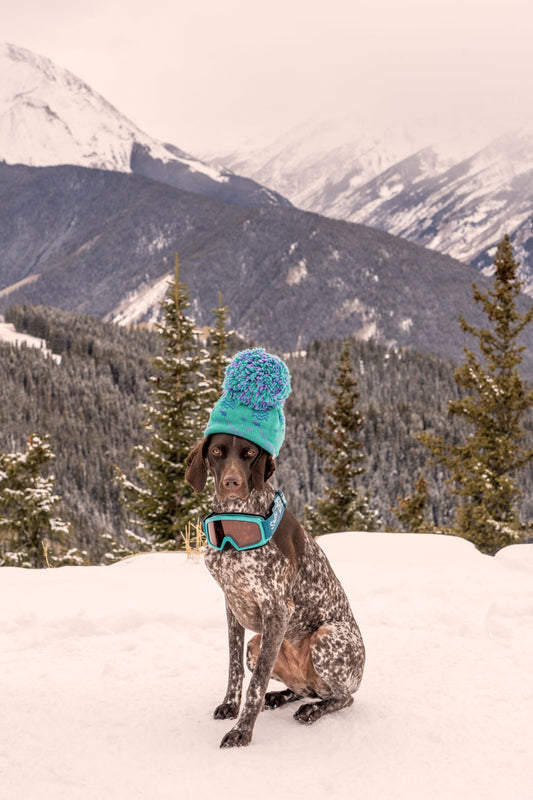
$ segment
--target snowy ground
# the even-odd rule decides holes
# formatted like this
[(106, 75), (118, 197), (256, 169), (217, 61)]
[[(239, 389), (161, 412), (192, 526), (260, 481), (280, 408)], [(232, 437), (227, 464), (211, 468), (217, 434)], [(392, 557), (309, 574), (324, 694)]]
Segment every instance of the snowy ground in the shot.
[(3, 317), (0, 315), (0, 341), (19, 346), (24, 345), (30, 347), (37, 348), (43, 351), (46, 355), (50, 355), (53, 359), (59, 363), (61, 359), (60, 355), (52, 354), (48, 348), (45, 340), (23, 333), (17, 332), (13, 324), (4, 322)]
[(508, 547), (495, 558), (483, 556), (464, 540), (439, 536), (363, 533), (327, 536), (319, 539), (346, 589), (365, 638), (368, 660), (363, 684), (352, 707), (306, 727), (293, 721), (294, 705), (260, 715), (250, 747), (220, 751), (218, 742), (231, 724), (212, 719), (212, 711), (224, 694), (226, 678), (226, 636), (223, 596), (203, 565), (180, 554), (143, 555), (109, 567), (77, 567), (38, 571), (4, 568), (0, 570), (0, 794), (3, 800), (115, 800), (189, 798), (358, 798), (362, 800), (413, 798), (486, 800), (504, 798), (523, 800), (532, 797), (533, 669), (533, 545)]

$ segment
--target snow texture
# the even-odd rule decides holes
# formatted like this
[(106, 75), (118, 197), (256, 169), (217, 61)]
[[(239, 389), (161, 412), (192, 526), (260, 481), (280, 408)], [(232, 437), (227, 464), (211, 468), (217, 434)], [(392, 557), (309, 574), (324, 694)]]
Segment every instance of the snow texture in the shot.
[(286, 798), (414, 798), (488, 800), (531, 798), (533, 767), (530, 752), (533, 715), (533, 545), (514, 545), (489, 558), (458, 537), (348, 532), (319, 539), (347, 591), (367, 646), (367, 669), (353, 706), (307, 727), (293, 721), (293, 705), (260, 714), (251, 746), (241, 750), (219, 750), (219, 741), (232, 724), (214, 720), (211, 714), (225, 692), (227, 652), (223, 596), (202, 563), (178, 554), (145, 554), (109, 567), (69, 567), (38, 571), (7, 568), (0, 570), (1, 691), (0, 770), (3, 800), (96, 800), (190, 798)]

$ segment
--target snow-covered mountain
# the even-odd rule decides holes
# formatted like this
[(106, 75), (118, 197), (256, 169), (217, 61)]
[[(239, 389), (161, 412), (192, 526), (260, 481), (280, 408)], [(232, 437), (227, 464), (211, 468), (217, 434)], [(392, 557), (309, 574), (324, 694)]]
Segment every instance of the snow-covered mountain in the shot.
[(518, 131), (500, 137), (469, 157), (458, 161), (443, 158), (437, 147), (429, 147), (394, 165), (363, 186), (337, 194), (330, 206), (330, 215), (374, 226), (448, 254), (468, 264), (486, 251), (491, 251), (505, 232), (513, 233), (533, 212), (533, 135), (526, 131)]
[[(0, 310), (19, 303), (42, 303), (127, 323), (154, 318), (177, 252), (180, 256), (180, 275), (189, 286), (194, 317), (199, 325), (210, 325), (219, 290), (232, 312), (231, 326), (246, 338), (286, 351), (302, 349), (314, 339), (353, 335), (457, 358), (461, 356), (465, 337), (456, 321), (460, 312), (476, 325), (482, 322), (472, 304), (470, 287), (476, 271), (450, 258), (379, 230), (278, 205), (255, 208), (237, 207), (135, 175), (73, 166), (40, 167), (0, 164)], [(489, 285), (484, 276), (478, 276), (482, 291)], [(533, 339), (525, 342), (533, 355)]]
[(418, 148), (418, 143), (408, 131), (377, 130), (367, 121), (358, 117), (337, 120), (331, 124), (309, 120), (271, 142), (249, 141), (237, 149), (226, 153), (210, 151), (204, 155), (212, 164), (231, 165), (231, 169), (242, 174), (253, 175), (266, 185), (274, 187), (301, 208), (323, 214), (329, 211), (331, 199), (329, 195), (330, 188), (337, 187), (346, 189), (360, 187), (393, 164), (405, 158)]
[[(462, 353), (463, 337), (456, 320), (460, 312), (477, 324), (470, 314), (473, 269), (451, 258), (370, 226), (349, 223), (302, 211), (259, 183), (192, 157), (177, 148), (150, 138), (75, 76), (42, 57), (9, 45), (0, 46), (0, 310), (15, 303), (43, 303), (125, 322), (153, 318), (178, 250), (182, 277), (190, 286), (193, 312), (199, 324), (208, 324), (219, 290), (233, 312), (232, 324), (244, 337), (285, 350), (300, 349), (313, 339), (353, 335), (457, 358)], [(375, 212), (404, 193), (428, 186), (457, 162), (457, 152), (426, 152), (406, 133), (371, 138), (360, 133), (371, 128), (361, 123), (357, 146), (347, 145), (343, 127), (311, 133), (302, 128), (291, 152), (281, 147), (271, 149), (265, 180), (294, 181), (293, 195), (309, 204), (320, 195), (323, 207), (344, 197), (348, 211), (351, 193), (363, 193), (381, 179)], [(525, 221), (521, 232), (525, 249), (532, 240)], [(323, 163), (317, 163), (316, 152), (323, 153)], [(477, 161), (466, 175), (476, 174)]]
[(173, 185), (240, 205), (266, 205), (286, 202), (281, 197), (250, 180), (241, 178), (225, 168), (215, 167), (187, 154), (175, 146), (158, 141), (142, 131), (107, 101), (76, 76), (44, 57), (10, 44), (0, 43), (0, 159), (10, 164), (24, 164), (30, 166), (51, 166), (67, 164), (123, 172), (135, 172)]
[(459, 125), (457, 133), (444, 138), (428, 126), (414, 126), (412, 135), (400, 130), (373, 133), (361, 123), (346, 127), (336, 122), (330, 126), (304, 125), (269, 146), (256, 148), (252, 146), (219, 157), (215, 162), (233, 168), (280, 191), (299, 207), (332, 217), (360, 223), (381, 229), (444, 253), (482, 269), (490, 265), (496, 244), (506, 231), (512, 236), (529, 290), (533, 294), (533, 254), (529, 252), (530, 220), (533, 213), (533, 127), (526, 127), (496, 136), (487, 129), (468, 131), (468, 137)]

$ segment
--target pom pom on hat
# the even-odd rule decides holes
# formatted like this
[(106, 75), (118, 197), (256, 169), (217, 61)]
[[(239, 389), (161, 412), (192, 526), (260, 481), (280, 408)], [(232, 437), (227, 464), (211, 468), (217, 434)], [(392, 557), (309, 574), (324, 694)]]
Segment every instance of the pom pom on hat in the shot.
[(290, 392), (290, 373), (284, 362), (277, 357), (268, 353), (262, 347), (250, 350), (242, 351), (237, 354), (227, 368), (223, 386), (224, 391), (235, 401), (259, 411), (264, 411), (283, 405)]
[(222, 395), (215, 405), (204, 433), (205, 436), (216, 433), (228, 433), (242, 437), (259, 445), (268, 452), (276, 456), (284, 440), (285, 430), (285, 419), (282, 407), (290, 392), (290, 373), (284, 362), (279, 358), (266, 352), (263, 347), (239, 352), (226, 369)]

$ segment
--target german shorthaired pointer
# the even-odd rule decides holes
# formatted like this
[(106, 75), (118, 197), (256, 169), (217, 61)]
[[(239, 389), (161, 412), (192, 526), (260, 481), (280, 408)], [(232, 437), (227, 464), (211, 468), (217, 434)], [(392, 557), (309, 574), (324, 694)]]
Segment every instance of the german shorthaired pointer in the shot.
[[(273, 536), (264, 546), (243, 550), (227, 545), (220, 550), (207, 546), (205, 557), (207, 567), (224, 592), (229, 633), (229, 677), (226, 695), (213, 714), (218, 719), (239, 719), (222, 740), (221, 747), (243, 746), (250, 743), (255, 722), (262, 708), (272, 709), (307, 696), (314, 701), (300, 705), (294, 716), (300, 723), (313, 723), (325, 714), (350, 706), (362, 679), (365, 657), (363, 641), (346, 596), (323, 551), (305, 531), (287, 508)], [(247, 439), (223, 433), (208, 435), (188, 456), (186, 478), (198, 493), (204, 488), (209, 471), (214, 478), (215, 490), (213, 509), (217, 514), (251, 514), (269, 517), (276, 492), (268, 481), (275, 468), (274, 457)], [(245, 702), (239, 716), (244, 672), (243, 661), (245, 628), (255, 632), (247, 647), (247, 665), (253, 672)], [(270, 678), (282, 681), (289, 689), (266, 693)]]

